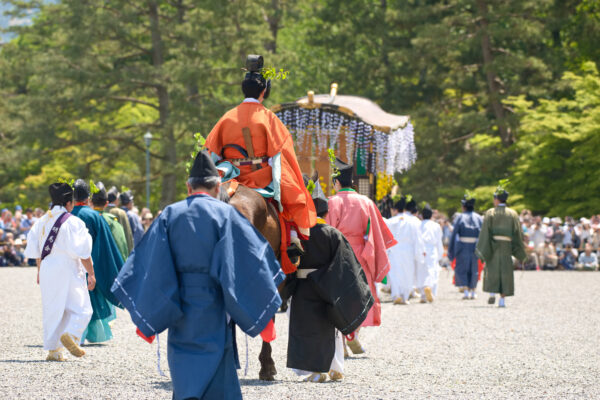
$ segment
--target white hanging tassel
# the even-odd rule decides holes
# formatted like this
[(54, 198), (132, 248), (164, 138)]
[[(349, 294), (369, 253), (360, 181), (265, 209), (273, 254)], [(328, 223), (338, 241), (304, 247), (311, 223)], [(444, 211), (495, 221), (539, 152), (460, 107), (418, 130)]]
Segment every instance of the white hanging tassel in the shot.
[(246, 356), (245, 368), (244, 372), (244, 376), (247, 376), (249, 366), (249, 362), (248, 343), (248, 335), (245, 334)]
[(159, 334), (156, 335), (157, 345), (157, 369), (160, 376), (165, 377), (166, 377), (165, 373), (162, 370), (160, 365), (161, 361), (160, 344)]

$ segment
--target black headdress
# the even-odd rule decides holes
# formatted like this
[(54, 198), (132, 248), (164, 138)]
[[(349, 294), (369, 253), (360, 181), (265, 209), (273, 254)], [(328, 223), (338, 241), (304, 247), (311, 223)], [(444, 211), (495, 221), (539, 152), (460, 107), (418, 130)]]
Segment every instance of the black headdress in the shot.
[(133, 201), (134, 197), (131, 191), (129, 190), (127, 190), (119, 195), (119, 199), (121, 204), (124, 205), (126, 205)]
[(95, 184), (98, 190), (94, 193), (92, 195), (92, 203), (96, 204), (96, 203), (100, 204), (106, 202), (108, 199), (108, 195), (104, 184), (100, 181)]
[(406, 206), (406, 198), (405, 196), (401, 196), (400, 199), (395, 202), (393, 208), (400, 212), (403, 212)]
[(114, 203), (118, 197), (119, 195), (118, 189), (114, 186), (110, 188), (107, 193), (107, 199), (109, 202), (110, 203)]
[(203, 150), (198, 153), (190, 170), (189, 178), (201, 178), (216, 177), (220, 177), (217, 169), (214, 163), (206, 150)]
[(494, 193), (494, 198), (495, 198), (502, 202), (506, 202), (509, 196), (509, 192), (504, 188), (509, 184), (509, 179), (503, 179), (501, 180), (500, 180), (498, 185)]
[(53, 204), (58, 205), (64, 205), (67, 201), (72, 201), (73, 197), (73, 188), (67, 183), (54, 183), (49, 186), (49, 193)]
[(242, 89), (254, 86), (257, 87), (259, 93), (266, 89), (264, 96), (265, 101), (269, 97), (270, 93), (271, 85), (271, 79), (266, 80), (262, 73), (264, 62), (264, 58), (260, 55), (248, 55), (246, 61), (246, 68), (247, 72), (244, 79), (242, 83)]
[(409, 195), (408, 197), (407, 195), (407, 200), (406, 204), (405, 209), (411, 213), (416, 213), (417, 209), (417, 204), (413, 197)]
[(429, 219), (431, 218), (433, 214), (433, 211), (428, 203), (423, 208), (422, 213), (423, 219)]
[(90, 196), (90, 188), (87, 182), (82, 179), (77, 179), (74, 184), (73, 188), (74, 192), (74, 200), (77, 201), (82, 201), (87, 200)]
[(353, 164), (347, 164), (338, 158), (335, 158), (335, 167), (337, 168), (338, 172), (337, 176), (334, 177), (334, 179), (338, 180), (343, 187), (348, 187), (352, 185), (353, 169)]
[(466, 194), (462, 200), (461, 199), (461, 204), (466, 208), (473, 208), (475, 204), (476, 200), (475, 198), (467, 198), (467, 196)]
[(328, 212), (328, 200), (323, 191), (319, 182), (314, 183), (314, 188), (311, 195), (317, 214), (317, 215), (321, 216)]

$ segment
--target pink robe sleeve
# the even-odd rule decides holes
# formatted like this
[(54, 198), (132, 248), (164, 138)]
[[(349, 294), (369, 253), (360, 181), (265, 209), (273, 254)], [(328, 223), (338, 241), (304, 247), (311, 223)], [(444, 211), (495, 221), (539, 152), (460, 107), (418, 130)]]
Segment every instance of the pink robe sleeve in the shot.
[(362, 255), (367, 262), (375, 282), (381, 282), (388, 273), (390, 268), (389, 258), (386, 250), (397, 243), (380, 213), (375, 204), (369, 200), (367, 207), (369, 213), (370, 223), (370, 227), (368, 235)]

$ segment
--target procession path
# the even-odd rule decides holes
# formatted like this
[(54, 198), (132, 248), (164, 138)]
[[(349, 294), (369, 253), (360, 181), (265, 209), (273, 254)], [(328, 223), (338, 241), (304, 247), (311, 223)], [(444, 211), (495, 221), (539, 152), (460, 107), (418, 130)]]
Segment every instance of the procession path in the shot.
[[(600, 272), (516, 272), (516, 296), (508, 300), (506, 310), (488, 305), (484, 294), (474, 301), (464, 301), (451, 283), (450, 275), (442, 271), (439, 296), (433, 304), (393, 305), (384, 297), (382, 327), (362, 330), (361, 339), (367, 350), (366, 354), (352, 357), (346, 361), (346, 375), (344, 381), (315, 384), (300, 382), (285, 366), (287, 339), (287, 316), (277, 314), (276, 325), (280, 338), (274, 342), (274, 355), (279, 373), (275, 382), (257, 381), (259, 339), (248, 339), (249, 365), (248, 374), (244, 377), (246, 355), (245, 336), (238, 331), (238, 344), (242, 369), (239, 373), (245, 399), (389, 399), (458, 398), (462, 399), (535, 398), (600, 398), (600, 294)], [(120, 309), (114, 327), (114, 339), (106, 344), (86, 346), (87, 355), (81, 359), (70, 357), (66, 363), (51, 363), (43, 361), (40, 291), (35, 282), (35, 268), (0, 268), (0, 399), (171, 399), (171, 383), (169, 378), (159, 376), (156, 369), (156, 344), (150, 345), (138, 338), (128, 314)], [(166, 335), (161, 335), (162, 369), (169, 375), (166, 359)]]

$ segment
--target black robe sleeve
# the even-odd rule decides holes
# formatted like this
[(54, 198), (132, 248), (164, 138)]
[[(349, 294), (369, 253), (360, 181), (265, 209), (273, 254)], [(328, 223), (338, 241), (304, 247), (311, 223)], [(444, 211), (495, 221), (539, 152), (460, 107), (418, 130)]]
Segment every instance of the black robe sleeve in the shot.
[(350, 245), (342, 233), (333, 227), (323, 225), (323, 232), (329, 240), (333, 256), (326, 265), (309, 274), (308, 278), (322, 299), (328, 303), (327, 312), (330, 319), (337, 329), (344, 334), (348, 334), (356, 330), (365, 319), (374, 302), (365, 274)]

